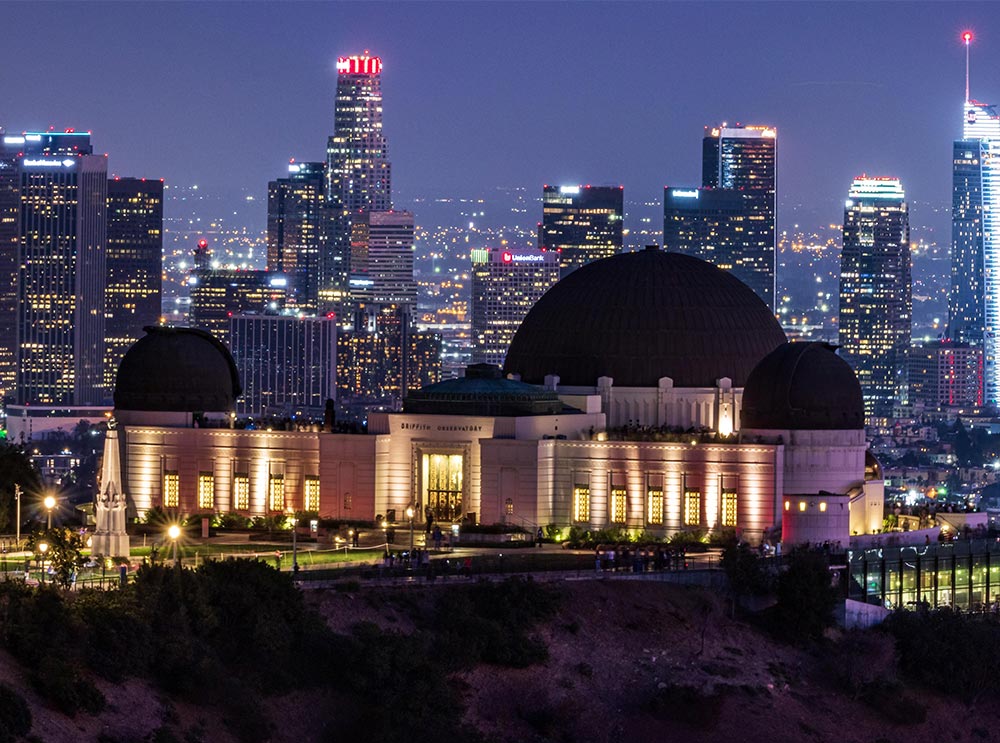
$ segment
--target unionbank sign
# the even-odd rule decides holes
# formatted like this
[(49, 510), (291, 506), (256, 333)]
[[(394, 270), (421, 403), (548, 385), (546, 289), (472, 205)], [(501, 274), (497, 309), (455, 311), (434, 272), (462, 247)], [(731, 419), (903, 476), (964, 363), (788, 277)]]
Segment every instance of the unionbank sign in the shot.
[(503, 263), (529, 263), (542, 262), (545, 260), (545, 256), (541, 254), (516, 254), (508, 251), (504, 251), (501, 256)]

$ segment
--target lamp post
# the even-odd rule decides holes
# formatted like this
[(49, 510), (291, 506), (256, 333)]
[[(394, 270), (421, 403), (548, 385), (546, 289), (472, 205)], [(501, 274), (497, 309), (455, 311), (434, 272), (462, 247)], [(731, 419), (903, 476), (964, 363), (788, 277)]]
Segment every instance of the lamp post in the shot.
[(15, 551), (19, 550), (20, 542), (20, 534), (21, 520), (20, 511), (22, 490), (20, 484), (15, 484), (14, 488), (15, 492), (16, 510), (16, 540)]
[(289, 517), (292, 529), (293, 562), (292, 567), (293, 577), (297, 575), (299, 569), (297, 561), (297, 519), (293, 511)]
[(409, 551), (411, 561), (413, 556), (414, 544), (414, 521), (415, 511), (411, 503), (406, 510), (406, 514), (409, 520), (410, 534), (410, 546)]
[(45, 567), (44, 563), (46, 554), (48, 549), (48, 545), (45, 541), (38, 544), (38, 548), (41, 554), (40, 562), (41, 574), (41, 583), (44, 584), (45, 582)]
[(180, 562), (178, 556), (177, 540), (180, 535), (180, 527), (176, 524), (171, 524), (168, 529), (168, 537), (172, 540), (173, 546), (173, 556), (175, 564), (179, 566)]
[(47, 495), (44, 499), (43, 503), (47, 511), (48, 518), (47, 527), (50, 531), (52, 527), (52, 511), (56, 504), (56, 499), (51, 495)]

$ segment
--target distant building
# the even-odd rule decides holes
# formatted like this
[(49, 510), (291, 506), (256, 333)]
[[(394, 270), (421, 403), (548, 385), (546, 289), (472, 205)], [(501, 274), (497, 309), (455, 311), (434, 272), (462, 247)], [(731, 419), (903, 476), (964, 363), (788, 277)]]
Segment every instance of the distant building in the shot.
[(416, 306), (418, 289), (414, 277), (414, 219), (411, 211), (365, 211), (352, 216), (350, 267), (350, 297), (352, 305), (376, 305), (391, 304)]
[(706, 127), (702, 153), (703, 171), (701, 188), (667, 187), (664, 193), (664, 249), (698, 257), (731, 272), (755, 291), (773, 310), (775, 306), (776, 129), (766, 126)]
[[(8, 249), (5, 255), (8, 273), (12, 228), (18, 233), (16, 380), (15, 402), (35, 405), (83, 406), (103, 403), (107, 392), (104, 386), (107, 176), (107, 156), (93, 154), (89, 133), (51, 131), (3, 137), (4, 163), (16, 162), (16, 190), (19, 201), (19, 224), (12, 226), (9, 207), (0, 207), (6, 227), (0, 230)], [(15, 195), (9, 177), (0, 178), (7, 186), (0, 202)]]
[(418, 331), (413, 324), (408, 306), (382, 305), (374, 314), (360, 313), (353, 329), (341, 330), (338, 336), (337, 381), (340, 397), (347, 405), (353, 402), (363, 406), (374, 404), (382, 408), (397, 409), (408, 391), (416, 389), (439, 380), (441, 371), (441, 336), (436, 333)]
[(163, 223), (163, 181), (132, 178), (115, 178), (108, 181), (105, 331), (106, 344), (104, 374), (104, 383), (108, 391), (113, 389), (115, 373), (127, 349), (143, 335), (143, 327), (158, 324), (161, 314)]
[(225, 345), (229, 344), (230, 319), (234, 316), (250, 312), (277, 311), (285, 307), (288, 281), (286, 276), (267, 271), (214, 268), (209, 267), (210, 254), (203, 240), (195, 252), (195, 269), (189, 273), (188, 283), (191, 302), (189, 321), (191, 326), (207, 331)]
[(509, 345), (526, 314), (549, 288), (559, 280), (559, 256), (556, 252), (516, 249), (473, 249), (472, 254), (472, 296), (471, 307), (473, 346), (472, 364), (486, 363), (502, 366)]
[(859, 176), (852, 184), (845, 206), (840, 286), (840, 312), (839, 317), (841, 354), (852, 366), (861, 382), (867, 416), (890, 415), (894, 402), (906, 402), (908, 395), (908, 375), (912, 309), (908, 208), (901, 182), (895, 178)]
[(13, 396), (16, 373), (19, 259), (20, 233), (20, 155), (23, 144), (23, 136), (6, 135), (0, 127), (0, 400)]
[(563, 276), (588, 263), (623, 252), (623, 186), (547, 186), (543, 188), (543, 216), (539, 227), (538, 248), (559, 254)]
[[(325, 192), (325, 164), (313, 162), (293, 163), (288, 166), (288, 177), (269, 182), (268, 187), (267, 246), (267, 267), (269, 271), (284, 274), (289, 278), (288, 295), (289, 304), (313, 313), (317, 310), (323, 257), (330, 231), (331, 215), (327, 207)], [(335, 256), (330, 259), (343, 262), (345, 256)]]
[(351, 252), (352, 223), (359, 212), (392, 210), (391, 185), (391, 164), (389, 160), (387, 143), (383, 130), (383, 107), (381, 85), (382, 60), (366, 53), (362, 55), (340, 57), (337, 62), (337, 84), (333, 135), (328, 138), (326, 170), (326, 195), (330, 213), (329, 234), (322, 257), (319, 290), (320, 310), (341, 312), (347, 299), (349, 274), (348, 258)]
[(1000, 403), (1000, 376), (997, 369), (997, 356), (1000, 351), (1000, 279), (997, 274), (1000, 270), (1000, 115), (996, 106), (975, 101), (967, 98), (964, 107), (963, 137), (953, 144), (953, 182), (951, 290), (949, 296), (949, 337), (984, 347), (984, 399), (987, 404)]
[(915, 405), (921, 404), (927, 408), (958, 407), (966, 406), (980, 407), (984, 404), (983, 391), (983, 349), (969, 344), (946, 341), (934, 341), (910, 348), (909, 377), (910, 402)]
[(230, 346), (242, 382), (243, 394), (237, 401), (236, 412), (241, 417), (322, 417), (327, 400), (336, 398), (336, 345), (337, 329), (335, 319), (323, 317), (303, 317), (293, 314), (248, 314), (235, 315), (230, 320)]

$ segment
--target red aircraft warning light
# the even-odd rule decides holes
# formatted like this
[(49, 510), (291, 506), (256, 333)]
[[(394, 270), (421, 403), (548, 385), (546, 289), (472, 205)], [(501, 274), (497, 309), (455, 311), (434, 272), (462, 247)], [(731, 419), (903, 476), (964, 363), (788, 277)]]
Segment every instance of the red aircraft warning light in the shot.
[(200, 239), (198, 243), (198, 247), (201, 248), (205, 248), (209, 245), (206, 239)]
[(967, 45), (973, 40), (973, 35), (971, 31), (965, 31), (962, 35), (962, 39)]

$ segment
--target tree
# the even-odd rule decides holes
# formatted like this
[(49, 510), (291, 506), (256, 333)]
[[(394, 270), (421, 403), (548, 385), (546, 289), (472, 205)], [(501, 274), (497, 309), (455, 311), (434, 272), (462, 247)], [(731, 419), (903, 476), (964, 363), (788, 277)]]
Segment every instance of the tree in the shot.
[(51, 562), (55, 575), (55, 580), (60, 586), (70, 587), (75, 571), (84, 564), (82, 552), (84, 545), (83, 538), (77, 533), (68, 527), (56, 527), (46, 531), (42, 536), (36, 539), (36, 544), (44, 540), (48, 545), (47, 558)]
[[(0, 531), (7, 533), (13, 532), (16, 511), (15, 494), (15, 485), (20, 485), (23, 497), (32, 497), (43, 489), (40, 474), (23, 446), (7, 443), (0, 445)], [(25, 513), (24, 502), (22, 503), (22, 517)]]
[(793, 640), (818, 639), (826, 628), (832, 625), (834, 620), (833, 614), (838, 595), (836, 588), (832, 585), (831, 574), (825, 554), (798, 552), (791, 555), (789, 568), (778, 578), (776, 614), (780, 629)]

